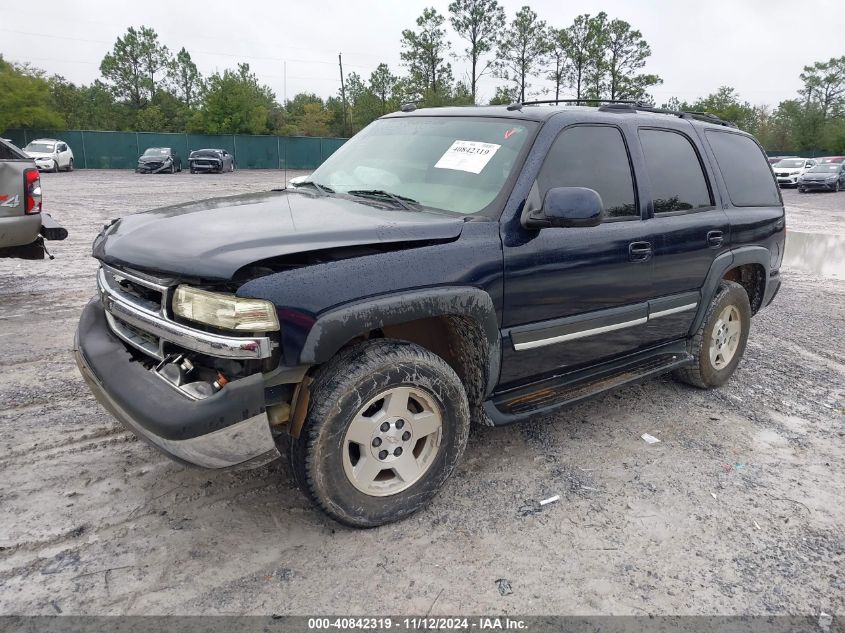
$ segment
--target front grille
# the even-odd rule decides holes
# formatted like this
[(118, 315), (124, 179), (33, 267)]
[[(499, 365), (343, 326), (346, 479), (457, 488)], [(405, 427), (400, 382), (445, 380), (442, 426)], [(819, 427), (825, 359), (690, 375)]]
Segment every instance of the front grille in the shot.
[(212, 166), (216, 167), (220, 164), (216, 161), (212, 160), (194, 160), (193, 162), (198, 166)]
[(789, 175), (788, 173), (780, 172), (776, 174), (779, 177), (789, 177)]
[(109, 267), (104, 267), (104, 279), (111, 289), (124, 300), (152, 312), (160, 312), (165, 304), (166, 283), (158, 283), (152, 282), (148, 285), (143, 285), (143, 278), (139, 277), (136, 272), (131, 278), (121, 274), (120, 270)]
[(160, 162), (146, 162), (141, 164), (142, 169), (143, 168), (150, 169), (158, 169), (162, 167), (164, 163)]

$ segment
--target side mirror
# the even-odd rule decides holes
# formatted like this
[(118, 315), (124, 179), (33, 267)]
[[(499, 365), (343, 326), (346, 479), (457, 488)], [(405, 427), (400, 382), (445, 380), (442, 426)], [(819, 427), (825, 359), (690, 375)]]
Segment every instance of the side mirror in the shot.
[(522, 223), (525, 228), (566, 227), (590, 227), (599, 225), (603, 218), (603, 204), (600, 196), (595, 190), (579, 187), (559, 187), (550, 189), (546, 194), (541, 209), (533, 211), (524, 216)]

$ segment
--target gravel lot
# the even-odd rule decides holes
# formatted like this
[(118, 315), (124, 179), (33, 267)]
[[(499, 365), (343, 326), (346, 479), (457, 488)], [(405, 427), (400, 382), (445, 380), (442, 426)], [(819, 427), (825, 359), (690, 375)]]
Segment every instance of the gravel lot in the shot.
[[(811, 260), (820, 248), (825, 262), (845, 259), (845, 193), (801, 195), (785, 190), (790, 230), (824, 233), (827, 238), (805, 238), (807, 257), (789, 251), (783, 287), (773, 306), (755, 317), (746, 357), (733, 380), (724, 389), (702, 393), (664, 378), (610, 393), (567, 409), (552, 418), (500, 429), (475, 429), (461, 466), (431, 507), (402, 523), (367, 531), (346, 530), (312, 509), (293, 485), (283, 462), (240, 474), (184, 469), (135, 439), (93, 401), (71, 357), (73, 333), (82, 307), (94, 292), (95, 263), (87, 256), (94, 236), (108, 219), (153, 206), (283, 185), (282, 172), (243, 171), (219, 176), (139, 176), (128, 172), (79, 171), (44, 175), (45, 207), (70, 230), (69, 240), (53, 245), (55, 261), (0, 261), (0, 614), (312, 614), (316, 613), (705, 614), (845, 614), (845, 336), (845, 277)], [(556, 494), (562, 499), (535, 512), (535, 501)], [(651, 447), (639, 438), (645, 431), (663, 440)], [(501, 595), (496, 580), (508, 579), (513, 593)]]

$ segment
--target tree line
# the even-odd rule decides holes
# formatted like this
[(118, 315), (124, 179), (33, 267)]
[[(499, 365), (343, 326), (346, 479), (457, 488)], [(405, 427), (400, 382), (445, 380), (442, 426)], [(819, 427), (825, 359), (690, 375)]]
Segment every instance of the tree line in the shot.
[[(400, 34), (400, 69), (381, 63), (367, 76), (348, 72), (337, 95), (324, 99), (312, 93), (301, 93), (280, 103), (273, 91), (261, 82), (246, 63), (203, 77), (185, 47), (173, 53), (150, 27), (128, 28), (99, 63), (100, 77), (89, 85), (78, 85), (32, 66), (0, 60), (0, 130), (16, 127), (183, 132), (215, 134), (263, 134), (318, 136), (350, 136), (380, 116), (412, 101), (420, 106), (469, 105), (483, 101), (478, 82), (487, 75), (502, 80), (488, 104), (506, 104), (533, 98), (558, 98), (632, 100), (655, 104), (648, 90), (662, 83), (661, 78), (644, 70), (652, 51), (641, 32), (625, 21), (603, 13), (578, 15), (568, 27), (550, 25), (527, 5), (509, 19), (498, 0), (452, 0), (446, 15), (427, 7), (411, 26)], [(689, 104), (673, 97), (661, 105), (668, 108), (709, 111), (757, 135), (766, 148), (790, 151), (821, 149), (845, 152), (845, 56), (805, 67), (799, 95), (772, 108), (752, 105), (727, 86)], [(452, 63), (464, 61), (469, 71), (455, 79)], [(458, 40), (453, 43), (447, 25)]]

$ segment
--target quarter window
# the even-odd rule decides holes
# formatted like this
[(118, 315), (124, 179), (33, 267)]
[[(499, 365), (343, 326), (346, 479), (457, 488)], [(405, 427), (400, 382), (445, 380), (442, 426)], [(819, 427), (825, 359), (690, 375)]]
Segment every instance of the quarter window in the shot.
[(699, 159), (689, 139), (682, 134), (667, 130), (641, 129), (639, 135), (651, 184), (655, 214), (677, 211), (686, 211), (712, 207), (713, 203)]
[(712, 149), (732, 203), (736, 206), (779, 206), (780, 200), (772, 171), (761, 149), (752, 138), (739, 134), (710, 130), (704, 132)]
[(627, 218), (639, 217), (634, 191), (634, 186), (628, 154), (621, 132), (617, 128), (608, 126), (575, 126), (562, 131), (550, 149), (538, 177), (538, 185), (542, 196), (553, 187), (585, 187), (595, 190), (601, 196), (606, 218), (618, 217)]

